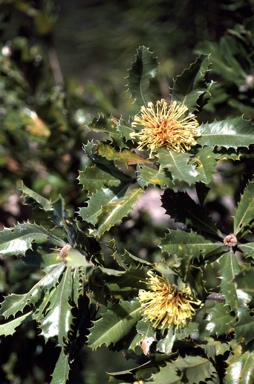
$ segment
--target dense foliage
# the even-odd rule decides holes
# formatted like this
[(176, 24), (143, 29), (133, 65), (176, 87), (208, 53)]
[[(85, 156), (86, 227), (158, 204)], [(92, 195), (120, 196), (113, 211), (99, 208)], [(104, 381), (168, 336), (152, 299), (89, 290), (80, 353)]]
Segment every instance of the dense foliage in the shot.
[[(254, 137), (253, 116), (253, 36), (250, 21), (245, 25), (236, 25), (218, 43), (202, 42), (196, 48), (197, 57), (174, 81), (167, 94), (161, 94), (158, 85), (158, 60), (148, 47), (140, 46), (128, 71), (127, 83), (133, 104), (129, 109), (130, 116), (107, 113), (110, 106), (102, 102), (102, 113), (96, 115), (74, 90), (42, 82), (44, 68), (40, 46), (30, 44), (26, 37), (13, 38), (11, 46), (3, 45), (1, 53), (1, 148), (2, 200), (8, 191), (15, 193), (15, 182), (24, 179), (19, 185), (22, 195), (29, 219), (11, 225), (7, 222), (0, 233), (1, 275), (1, 290), (5, 293), (0, 308), (0, 332), (6, 352), (1, 372), (6, 383), (12, 382), (16, 374), (24, 382), (34, 382), (34, 377), (22, 377), (16, 360), (32, 346), (34, 362), (44, 349), (52, 358), (32, 373), (38, 382), (47, 382), (51, 374), (51, 384), (71, 382), (72, 369), (78, 371), (75, 363), (84, 349), (91, 355), (102, 348), (122, 353), (128, 362), (123, 369), (108, 373), (109, 381), (115, 383), (252, 383), (254, 375), (253, 265), (254, 249), (253, 233), (254, 189), (252, 170)], [(133, 210), (144, 194), (152, 188), (158, 190), (169, 226), (155, 227), (145, 215), (133, 218)], [(34, 14), (38, 34), (49, 36), (53, 25), (40, 23), (44, 10)], [(23, 55), (23, 69), (18, 66)], [(34, 364), (27, 357), (27, 365)], [(52, 24), (54, 12), (50, 9)], [(81, 372), (75, 376), (81, 380)]]

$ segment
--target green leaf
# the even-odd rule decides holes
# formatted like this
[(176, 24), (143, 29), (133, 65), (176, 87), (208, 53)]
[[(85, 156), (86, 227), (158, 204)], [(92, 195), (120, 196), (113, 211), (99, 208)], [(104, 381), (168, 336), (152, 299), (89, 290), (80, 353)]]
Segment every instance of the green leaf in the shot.
[(121, 117), (119, 121), (118, 120), (117, 131), (121, 133), (121, 134), (124, 138), (126, 141), (131, 140), (133, 140), (132, 136), (131, 138), (131, 133), (135, 132), (135, 130), (130, 126), (126, 125), (124, 121), (123, 121)]
[[(150, 159), (146, 159), (140, 156), (134, 152), (126, 149), (124, 149), (121, 151), (117, 151), (112, 148), (113, 147), (104, 143), (100, 142), (97, 147), (97, 154), (103, 157), (110, 161), (116, 161), (122, 163), (124, 163), (127, 167), (128, 165), (143, 164), (151, 164), (151, 160)], [(130, 180), (130, 176), (128, 179), (125, 175), (122, 174), (121, 180), (122, 179)]]
[[(185, 382), (189, 384), (196, 384), (205, 382), (209, 382), (208, 380), (213, 378), (218, 379), (218, 376), (214, 366), (208, 359), (198, 356), (185, 356), (184, 358), (180, 357), (176, 360), (171, 363), (166, 365), (166, 367), (161, 368), (159, 374), (154, 375), (154, 384), (160, 384), (164, 383), (171, 384), (177, 383), (178, 384)], [(164, 379), (166, 381), (161, 381)], [(167, 381), (167, 377), (169, 378)], [(215, 382), (219, 382), (217, 380)]]
[(140, 304), (138, 301), (132, 300), (134, 301), (128, 301), (122, 302), (116, 305), (112, 310), (108, 310), (99, 320), (95, 321), (93, 326), (90, 330), (90, 334), (88, 337), (88, 344), (93, 350), (104, 344), (108, 346), (113, 343), (114, 344), (121, 339), (126, 336), (141, 317)]
[(172, 351), (173, 346), (176, 338), (175, 329), (174, 327), (169, 327), (171, 328), (168, 328), (166, 336), (161, 338), (157, 344), (156, 350), (158, 350), (163, 353), (168, 354), (170, 354)]
[(89, 222), (94, 225), (98, 226), (97, 232), (98, 236), (100, 236), (107, 231), (119, 220), (120, 220), (129, 213), (133, 206), (137, 202), (137, 198), (143, 193), (143, 189), (139, 188), (134, 188), (126, 191), (129, 186), (124, 185), (118, 188), (113, 189), (104, 189), (91, 196), (87, 207), (80, 208), (79, 214), (85, 221)]
[(138, 48), (136, 57), (128, 73), (128, 88), (131, 94), (133, 101), (140, 106), (145, 105), (149, 102), (154, 101), (150, 92), (150, 83), (151, 79), (155, 77), (157, 70), (157, 61), (152, 55), (148, 48), (142, 46)]
[(245, 235), (246, 233), (250, 232), (251, 228), (253, 228), (254, 218), (254, 180), (247, 185), (247, 186), (244, 191), (243, 195), (241, 195), (241, 199), (237, 207), (234, 219), (234, 233), (238, 238), (238, 239)]
[(200, 125), (199, 129), (201, 133), (201, 137), (196, 138), (196, 142), (202, 146), (211, 146), (213, 147), (218, 146), (228, 148), (232, 148), (236, 149), (239, 147), (247, 147), (251, 144), (254, 144), (254, 138), (253, 127), (251, 121), (245, 120), (241, 117), (236, 118), (228, 119), (221, 121), (205, 124)]
[[(235, 279), (237, 285), (237, 289), (239, 289), (243, 291), (249, 296), (251, 301), (254, 302), (254, 287), (253, 283), (254, 279), (254, 271), (252, 268), (245, 270), (245, 269), (238, 274), (235, 278)], [(254, 243), (252, 243), (253, 245), (254, 248)], [(241, 248), (242, 250), (242, 245)]]
[(88, 125), (89, 130), (92, 132), (101, 133), (103, 136), (102, 140), (111, 141), (113, 140), (117, 146), (121, 149), (126, 147), (126, 145), (121, 134), (120, 133), (117, 129), (117, 127), (118, 123), (115, 122), (115, 118), (112, 117), (108, 118), (102, 115), (101, 114), (98, 118), (94, 118), (92, 122)]
[(198, 173), (193, 165), (188, 164), (190, 160), (191, 155), (187, 153), (177, 153), (173, 151), (168, 150), (164, 148), (160, 148), (157, 152), (158, 161), (162, 167), (167, 169), (171, 174), (173, 180), (177, 180), (184, 181), (190, 185), (198, 181), (197, 179)]
[(32, 319), (31, 318), (32, 311), (29, 312), (8, 322), (0, 325), (0, 335), (9, 336), (7, 335), (12, 335), (14, 334), (17, 327), (26, 322)]
[(5, 298), (1, 305), (0, 315), (5, 316), (3, 317), (7, 318), (11, 316), (15, 316), (19, 311), (22, 312), (27, 305), (35, 305), (43, 295), (43, 290), (47, 289), (48, 290), (52, 289), (56, 285), (60, 275), (61, 275), (65, 267), (63, 263), (61, 263), (53, 269), (47, 275), (43, 276), (41, 280), (32, 287), (30, 291), (24, 294), (11, 294)]
[(239, 344), (236, 349), (229, 357), (226, 362), (228, 364), (224, 381), (225, 384), (252, 384), (254, 375), (254, 352), (247, 351), (242, 354), (241, 347)]
[(211, 219), (206, 213), (204, 209), (200, 205), (195, 203), (190, 197), (187, 193), (181, 192), (175, 192), (171, 189), (167, 189), (164, 193), (162, 197), (162, 205), (166, 210), (167, 214), (169, 214), (171, 218), (190, 227), (194, 230), (204, 233), (210, 234), (218, 238), (220, 234), (220, 232)]
[(176, 367), (174, 367), (172, 363), (168, 363), (165, 367), (161, 367), (159, 373), (153, 375), (153, 384), (181, 384), (182, 382), (181, 376), (180, 375)]
[[(38, 244), (40, 244), (49, 240), (53, 240), (52, 236), (47, 230), (40, 226), (27, 222), (29, 223), (18, 224), (12, 228), (4, 228), (4, 230), (0, 232), (0, 255), (4, 257), (18, 255), (24, 256), (27, 250), (32, 248), (32, 243), (35, 242)], [(62, 245), (62, 240), (61, 242), (59, 238), (55, 243)], [(55, 241), (58, 238), (54, 238)]]
[(230, 315), (230, 311), (229, 307), (224, 305), (224, 304), (215, 302), (215, 305), (207, 310), (207, 314), (205, 322), (206, 324), (205, 328), (209, 335), (215, 335), (220, 336), (218, 335), (228, 334), (229, 331), (231, 327), (231, 323), (233, 319), (234, 318)]
[(51, 337), (58, 336), (58, 341), (61, 346), (64, 346), (64, 342), (68, 339), (68, 333), (70, 332), (73, 316), (71, 311), (71, 307), (69, 303), (72, 290), (72, 277), (71, 268), (66, 268), (64, 272), (61, 277), (59, 284), (51, 291), (48, 303), (47, 312), (45, 316), (41, 319), (37, 318), (40, 322), (41, 333), (44, 337), (46, 341)]
[(67, 356), (64, 351), (64, 348), (61, 348), (61, 351), (58, 360), (56, 364), (52, 375), (52, 380), (51, 378), (50, 384), (63, 384), (67, 383), (67, 379), (68, 381), (70, 367), (69, 362), (69, 357), (68, 353)]
[(237, 314), (238, 320), (234, 328), (235, 329), (236, 341), (239, 343), (243, 343), (247, 344), (254, 339), (254, 321), (253, 316), (250, 315), (250, 312), (248, 306), (244, 307), (242, 306), (238, 309)]
[(201, 255), (208, 258), (212, 255), (218, 255), (226, 249), (222, 242), (215, 242), (206, 239), (202, 236), (194, 232), (185, 232), (181, 230), (173, 230), (164, 237), (161, 242), (161, 248), (163, 252), (166, 252), (171, 255), (176, 254), (178, 258), (186, 258), (190, 259), (192, 257), (199, 258)]
[(174, 184), (170, 176), (164, 168), (160, 167), (159, 170), (143, 165), (139, 165), (137, 168), (137, 174), (138, 184), (143, 188), (150, 185), (157, 185), (161, 186), (174, 187)]
[(113, 175), (108, 171), (105, 171), (99, 168), (95, 165), (90, 167), (85, 167), (85, 171), (79, 171), (79, 175), (78, 179), (80, 184), (83, 185), (83, 189), (85, 189), (89, 194), (93, 194), (94, 193), (98, 190), (107, 187), (109, 188), (114, 187), (118, 187), (121, 182), (117, 176)]
[(202, 56), (198, 57), (195, 62), (191, 64), (189, 68), (184, 71), (181, 75), (177, 76), (174, 82), (172, 92), (172, 100), (176, 100), (178, 102), (183, 104), (192, 112), (197, 109), (199, 100), (204, 94), (208, 92), (208, 86), (205, 78), (207, 73), (209, 69), (210, 62), (208, 56)]
[(197, 152), (197, 154), (192, 158), (191, 163), (196, 164), (196, 170), (198, 174), (197, 179), (203, 183), (208, 184), (209, 184), (212, 179), (215, 172), (216, 160), (216, 156), (211, 147), (205, 147), (204, 148), (200, 148)]
[(65, 208), (65, 204), (64, 200), (61, 196), (53, 202), (47, 199), (28, 188), (23, 184), (21, 188), (24, 197), (27, 203), (34, 208), (39, 208), (46, 212), (48, 219), (48, 215), (55, 225), (63, 230), (67, 236), (69, 243), (73, 244), (76, 240), (77, 228), (75, 224), (72, 219), (71, 220), (68, 213)]
[(237, 293), (236, 291), (237, 287), (236, 286), (235, 279), (236, 275), (241, 271), (240, 266), (233, 252), (229, 251), (224, 254), (219, 260), (220, 267), (221, 281), (220, 286), (221, 292), (225, 297), (226, 302), (231, 308), (233, 310), (239, 306)]
[(238, 48), (238, 44), (233, 40), (232, 36), (227, 35), (222, 38), (219, 43), (208, 42), (206, 41), (199, 43), (196, 52), (203, 54), (209, 54), (212, 65), (212, 70), (229, 81), (230, 83), (234, 83), (238, 86), (242, 85), (243, 82), (246, 78), (247, 74), (243, 69), (241, 65), (236, 59), (236, 57), (242, 57), (242, 52), (240, 53)]

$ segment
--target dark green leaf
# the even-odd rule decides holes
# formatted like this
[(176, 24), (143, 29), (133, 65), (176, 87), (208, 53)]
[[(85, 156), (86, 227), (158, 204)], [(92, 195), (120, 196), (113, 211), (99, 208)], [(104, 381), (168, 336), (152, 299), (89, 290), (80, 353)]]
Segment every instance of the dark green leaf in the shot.
[(126, 145), (121, 134), (120, 133), (117, 129), (117, 127), (118, 123), (116, 123), (114, 118), (110, 117), (111, 118), (108, 118), (102, 115), (101, 114), (98, 118), (94, 118), (92, 122), (88, 125), (89, 130), (93, 132), (100, 133), (102, 136), (99, 138), (102, 140), (114, 141), (117, 146), (121, 149), (126, 147)]
[(198, 108), (198, 101), (204, 94), (208, 92), (208, 85), (205, 78), (208, 71), (210, 62), (209, 61), (208, 56), (200, 56), (194, 63), (179, 76), (177, 76), (173, 86), (172, 95), (172, 100), (175, 100), (183, 104), (192, 112)]
[(142, 46), (138, 48), (137, 53), (135, 60), (132, 64), (131, 68), (128, 72), (128, 87), (130, 92), (132, 96), (133, 101), (140, 106), (145, 105), (149, 102), (154, 101), (150, 92), (150, 83), (151, 79), (155, 77), (157, 70), (157, 61), (152, 55), (148, 48)]
[(247, 186), (244, 191), (243, 195), (241, 195), (241, 199), (237, 207), (234, 219), (234, 234), (239, 238), (240, 238), (250, 231), (253, 225), (254, 221), (254, 180), (247, 185)]
[(115, 306), (112, 310), (108, 310), (101, 319), (95, 321), (93, 326), (90, 330), (90, 334), (88, 337), (88, 344), (93, 350), (104, 344), (108, 346), (113, 343), (114, 344), (128, 334), (132, 328), (137, 322), (141, 318), (140, 303), (136, 301), (122, 302)]
[(162, 197), (163, 206), (166, 210), (167, 214), (173, 219), (188, 226), (197, 231), (210, 234), (218, 238), (220, 234), (220, 232), (211, 219), (206, 213), (204, 209), (200, 205), (195, 203), (190, 197), (187, 193), (181, 192), (175, 192), (171, 189), (167, 189)]
[(215, 303), (215, 305), (211, 308), (207, 310), (206, 324), (205, 328), (209, 335), (215, 335), (220, 336), (218, 335), (228, 334), (229, 331), (231, 327), (231, 323), (233, 319), (233, 318), (230, 314), (230, 310), (228, 306), (226, 306), (222, 303)]

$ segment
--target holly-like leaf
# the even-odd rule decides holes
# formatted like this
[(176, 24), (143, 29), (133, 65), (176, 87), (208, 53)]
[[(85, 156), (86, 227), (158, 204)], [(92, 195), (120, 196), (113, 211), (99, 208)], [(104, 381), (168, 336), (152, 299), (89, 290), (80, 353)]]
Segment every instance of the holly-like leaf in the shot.
[(135, 60), (132, 65), (128, 72), (128, 88), (131, 94), (133, 101), (140, 106), (145, 105), (149, 102), (153, 101), (152, 93), (151, 95), (150, 90), (150, 81), (156, 76), (157, 68), (157, 61), (152, 55), (148, 48), (142, 46), (138, 48)]
[(178, 180), (183, 181), (191, 185), (197, 181), (198, 172), (196, 170), (194, 165), (187, 164), (190, 162), (191, 155), (187, 153), (177, 153), (173, 151), (164, 148), (160, 148), (157, 152), (158, 161), (162, 167), (167, 169), (171, 174), (173, 180)]
[(190, 197), (187, 193), (181, 192), (175, 192), (171, 189), (167, 189), (162, 197), (163, 206), (166, 210), (167, 214), (169, 214), (171, 218), (190, 227), (194, 230), (197, 230), (198, 232), (210, 234), (218, 238), (220, 234), (220, 232), (211, 219), (200, 205), (195, 203)]
[(128, 165), (143, 164), (151, 164), (151, 160), (150, 159), (146, 159), (140, 156), (134, 152), (126, 149), (124, 149), (121, 151), (117, 151), (112, 148), (112, 146), (110, 146), (104, 143), (100, 142), (97, 147), (97, 151), (98, 155), (99, 155), (106, 158), (107, 160), (112, 161), (116, 161), (122, 163), (124, 163), (127, 167)]
[(64, 348), (61, 348), (61, 351), (56, 364), (53, 372), (52, 377), (50, 384), (62, 384), (67, 383), (69, 376), (70, 365), (69, 362), (69, 355), (64, 353)]
[(21, 324), (31, 320), (31, 317), (32, 311), (29, 312), (3, 324), (0, 325), (0, 335), (8, 336), (9, 335), (13, 335), (15, 332), (17, 327), (21, 325)]
[(105, 232), (109, 230), (118, 220), (120, 220), (129, 213), (133, 206), (137, 202), (137, 198), (143, 193), (143, 189), (139, 188), (135, 188), (131, 189), (126, 192), (128, 186), (125, 185), (118, 188), (113, 189), (105, 188), (102, 190), (91, 196), (87, 207), (80, 208), (79, 214), (85, 221), (89, 222), (94, 225), (98, 226), (97, 233), (99, 237)]
[(247, 185), (247, 186), (244, 191), (243, 195), (241, 195), (241, 199), (237, 207), (234, 219), (234, 234), (239, 238), (240, 238), (250, 231), (253, 227), (254, 221), (254, 180)]
[(213, 147), (218, 146), (228, 148), (248, 147), (250, 144), (254, 144), (254, 131), (252, 126), (251, 121), (245, 120), (241, 117), (236, 118), (228, 119), (221, 121), (205, 124), (200, 125), (199, 128), (201, 135), (200, 137), (196, 138), (196, 142), (202, 146), (211, 146)]
[(59, 239), (51, 235), (50, 232), (41, 226), (27, 222), (27, 223), (18, 224), (12, 228), (4, 228), (4, 230), (0, 232), (0, 255), (4, 257), (11, 256), (20, 256), (18, 255), (24, 256), (27, 250), (31, 249), (33, 241), (37, 243), (37, 244), (41, 244), (49, 240), (58, 244), (62, 245), (63, 242)]
[(112, 310), (108, 310), (99, 320), (95, 321), (93, 326), (90, 330), (90, 334), (88, 337), (88, 344), (93, 350), (104, 344), (108, 346), (113, 343), (114, 344), (125, 336), (130, 332), (132, 328), (137, 322), (141, 318), (140, 303), (134, 300), (132, 301), (128, 301), (122, 302), (116, 305)]
[(242, 349), (239, 344), (234, 351), (229, 357), (226, 362), (228, 364), (224, 381), (225, 384), (232, 384), (236, 383), (247, 384), (252, 384), (254, 375), (254, 355), (253, 351), (247, 351), (242, 354)]
[(124, 138), (126, 141), (131, 140), (133, 140), (132, 136), (131, 138), (131, 133), (132, 133), (136, 131), (130, 126), (125, 123), (121, 117), (119, 121), (118, 120), (117, 131), (121, 133), (121, 134)]
[(195, 62), (191, 64), (189, 68), (184, 71), (181, 75), (177, 76), (174, 82), (171, 97), (172, 95), (172, 100), (175, 100), (183, 104), (192, 112), (197, 109), (199, 100), (204, 94), (208, 92), (208, 86), (206, 79), (206, 75), (209, 69), (210, 62), (209, 61), (208, 56), (203, 55), (198, 58)]
[[(109, 169), (106, 171), (94, 165), (94, 166), (89, 167), (85, 167), (85, 171), (79, 171), (79, 177), (78, 177), (80, 184), (82, 184), (84, 189), (90, 194), (94, 193), (100, 189), (107, 187), (109, 188), (112, 187), (118, 187), (121, 182), (118, 177), (117, 177), (111, 173)], [(120, 175), (123, 176), (123, 174)]]
[(214, 366), (209, 360), (203, 357), (199, 356), (186, 356), (184, 357), (179, 357), (171, 363), (166, 365), (166, 367), (161, 368), (159, 373), (154, 375), (154, 380), (152, 381), (156, 384), (176, 384), (180, 383), (185, 382), (189, 384), (197, 384), (203, 382), (210, 382), (207, 380), (216, 379), (214, 382), (218, 382), (218, 375)]
[(65, 267), (63, 263), (61, 263), (51, 270), (47, 275), (43, 276), (41, 280), (32, 287), (30, 291), (24, 294), (11, 294), (5, 298), (1, 305), (0, 314), (6, 318), (11, 316), (15, 316), (19, 312), (23, 312), (24, 308), (28, 305), (32, 305), (33, 306), (40, 300), (43, 295), (43, 290), (45, 289), (49, 290), (53, 288), (57, 283), (59, 278), (63, 271)]
[(254, 339), (253, 328), (254, 330), (254, 321), (253, 316), (250, 315), (250, 312), (248, 307), (246, 306), (242, 306), (238, 309), (237, 314), (238, 320), (234, 328), (235, 329), (236, 339), (237, 342), (247, 344)]
[(144, 165), (139, 165), (137, 168), (137, 174), (138, 184), (143, 188), (144, 188), (150, 185), (157, 185), (161, 186), (174, 187), (174, 184), (169, 173), (164, 168), (160, 167), (159, 169), (155, 169)]
[(197, 179), (201, 182), (205, 184), (209, 184), (213, 177), (215, 171), (216, 161), (216, 156), (211, 147), (205, 147), (199, 149), (196, 154), (191, 161), (191, 163), (196, 164), (196, 170), (198, 174)]
[(108, 118), (102, 115), (101, 114), (98, 118), (94, 118), (92, 122), (88, 125), (88, 127), (90, 131), (102, 134), (102, 135), (101, 139), (112, 142), (111, 141), (113, 140), (117, 146), (121, 149), (126, 147), (126, 145), (121, 134), (120, 133), (117, 129), (118, 124), (112, 116)]
[(43, 335), (46, 341), (51, 337), (58, 336), (58, 343), (62, 346), (64, 346), (64, 342), (68, 339), (68, 334), (70, 331), (73, 318), (71, 307), (69, 303), (72, 290), (72, 277), (71, 268), (66, 268), (62, 275), (59, 283), (50, 293), (46, 315), (41, 319), (35, 314), (36, 320), (40, 321), (41, 334)]
[(161, 248), (163, 252), (166, 252), (171, 255), (176, 254), (178, 258), (182, 258), (184, 259), (194, 257), (198, 258), (202, 255), (204, 257), (209, 258), (210, 256), (219, 255), (224, 251), (225, 251), (225, 247), (222, 242), (214, 242), (210, 240), (206, 239), (202, 236), (194, 232), (185, 232), (181, 230), (173, 230), (164, 237), (161, 242)]
[(237, 288), (235, 280), (236, 275), (240, 272), (241, 268), (233, 252), (229, 251), (224, 254), (219, 260), (220, 267), (221, 281), (220, 285), (221, 293), (225, 296), (226, 304), (228, 304), (232, 310), (233, 310), (239, 306), (238, 300), (238, 296), (236, 290)]
[(228, 306), (226, 306), (222, 303), (217, 303), (216, 301), (215, 305), (207, 310), (207, 314), (205, 322), (206, 323), (205, 328), (209, 335), (215, 335), (220, 336), (218, 335), (228, 334), (229, 331), (231, 327), (231, 322), (233, 321), (233, 317), (230, 314), (230, 310)]
[(21, 190), (23, 192), (23, 196), (28, 204), (33, 208), (38, 208), (43, 210), (47, 214), (47, 218), (49, 216), (55, 225), (63, 230), (67, 236), (68, 242), (72, 244), (74, 243), (76, 239), (77, 229), (76, 225), (70, 217), (65, 207), (65, 203), (63, 198), (60, 195), (59, 198), (53, 202), (47, 199), (30, 189), (24, 185), (22, 185)]

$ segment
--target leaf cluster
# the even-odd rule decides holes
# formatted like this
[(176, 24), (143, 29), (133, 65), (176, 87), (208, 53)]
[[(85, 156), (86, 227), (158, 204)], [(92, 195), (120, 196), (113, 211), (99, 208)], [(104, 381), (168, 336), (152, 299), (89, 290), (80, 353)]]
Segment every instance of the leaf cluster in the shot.
[[(133, 115), (127, 123), (123, 118), (99, 116), (93, 118), (86, 128), (94, 137), (82, 145), (87, 162), (77, 177), (85, 195), (82, 205), (74, 217), (66, 210), (62, 196), (52, 202), (23, 185), (21, 189), (25, 200), (35, 211), (36, 222), (19, 223), (12, 228), (5, 228), (0, 234), (0, 253), (4, 259), (11, 256), (23, 257), (24, 262), (37, 267), (39, 272), (38, 280), (27, 293), (13, 293), (4, 298), (0, 311), (1, 316), (0, 333), (5, 336), (12, 335), (18, 327), (32, 319), (36, 322), (44, 339), (56, 338), (61, 351), (52, 376), (52, 383), (67, 383), (71, 363), (85, 343), (93, 350), (103, 345), (110, 349), (124, 352), (127, 358), (133, 360), (133, 369), (108, 374), (111, 382), (131, 382), (139, 380), (157, 383), (200, 383), (241, 382), (239, 377), (252, 377), (253, 365), (253, 294), (250, 283), (253, 275), (253, 243), (248, 236), (253, 231), (254, 189), (253, 180), (247, 183), (238, 202), (232, 224), (232, 233), (226, 236), (206, 210), (205, 205), (219, 162), (223, 159), (238, 160), (247, 154), (249, 146), (254, 144), (253, 126), (251, 121), (236, 117), (199, 125), (201, 136), (189, 152), (177, 153), (165, 147), (158, 149), (154, 158), (137, 151), (137, 144), (133, 138)], [(105, 243), (103, 237), (128, 215), (148, 186), (158, 187), (162, 193), (162, 203), (167, 215), (179, 224), (177, 229), (167, 229), (159, 245), (160, 257), (155, 261), (139, 258), (127, 250), (119, 251), (116, 242), (111, 239)], [(196, 314), (182, 327), (171, 326), (163, 330), (157, 329), (144, 317), (138, 295), (140, 290), (148, 290), (148, 271), (163, 276), (180, 291), (185, 283), (191, 288)], [(182, 103), (201, 120), (200, 113), (209, 100), (211, 84), (208, 80), (210, 63), (208, 55), (202, 55), (175, 79), (173, 87), (168, 96), (169, 100)], [(154, 101), (150, 83), (157, 72), (157, 61), (147, 47), (140, 47), (128, 74), (128, 88), (138, 107)], [(111, 264), (106, 265), (104, 256), (106, 248), (111, 251)], [(216, 275), (217, 284), (211, 287), (209, 276)], [(237, 367), (238, 381), (233, 377)], [(182, 190), (191, 190), (194, 196)], [(153, 340), (147, 347), (147, 339)]]

